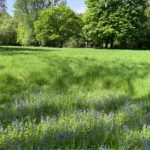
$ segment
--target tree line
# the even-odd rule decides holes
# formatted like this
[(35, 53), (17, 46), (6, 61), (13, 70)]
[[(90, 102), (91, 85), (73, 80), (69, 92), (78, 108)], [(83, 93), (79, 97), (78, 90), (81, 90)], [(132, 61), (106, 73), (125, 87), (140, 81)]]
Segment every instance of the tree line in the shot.
[(11, 45), (40, 46), (63, 47), (76, 47), (115, 48), (150, 48), (150, 6), (149, 0), (85, 0), (87, 7), (87, 11), (82, 14), (77, 14), (67, 6), (65, 0), (16, 0), (14, 7), (14, 15), (10, 16), (7, 12), (5, 0), (0, 0), (0, 45)]

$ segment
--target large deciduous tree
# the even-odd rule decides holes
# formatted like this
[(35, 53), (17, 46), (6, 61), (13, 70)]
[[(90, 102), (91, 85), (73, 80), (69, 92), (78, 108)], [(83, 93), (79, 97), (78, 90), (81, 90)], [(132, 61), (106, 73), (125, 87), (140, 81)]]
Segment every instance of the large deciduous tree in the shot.
[[(130, 47), (140, 45), (141, 39), (143, 37), (142, 33), (143, 35), (144, 24), (146, 20), (146, 17), (144, 12), (146, 7), (145, 6), (147, 0), (86, 0), (86, 5), (87, 3), (88, 10), (86, 14), (85, 21), (84, 31), (87, 37), (92, 39), (96, 42), (94, 43), (98, 43), (102, 44), (105, 43), (105, 47), (107, 48), (109, 43), (110, 44), (112, 48), (113, 46), (114, 40), (118, 40), (122, 46), (127, 47), (128, 46)], [(130, 45), (132, 42), (132, 46)]]
[(66, 0), (16, 0), (15, 6), (15, 16), (19, 22), (18, 31), (18, 38), (17, 38), (19, 43), (23, 45), (35, 45), (37, 41), (34, 33), (34, 22), (37, 20), (39, 12), (43, 9), (48, 8), (59, 5), (63, 3), (64, 5), (65, 1)]
[[(71, 37), (78, 36), (81, 31), (82, 27), (81, 28), (82, 23), (81, 19), (68, 7), (63, 5), (64, 6), (55, 7), (51, 9), (47, 9), (42, 11), (37, 22), (36, 21), (35, 28), (36, 36), (41, 45), (45, 45), (58, 46), (62, 47), (65, 41), (66, 41)], [(52, 45), (55, 43), (57, 45)]]

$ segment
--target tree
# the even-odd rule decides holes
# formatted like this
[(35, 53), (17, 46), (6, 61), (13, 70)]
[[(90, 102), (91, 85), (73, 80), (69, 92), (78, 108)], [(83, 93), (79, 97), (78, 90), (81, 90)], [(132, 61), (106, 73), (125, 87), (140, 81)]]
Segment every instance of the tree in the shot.
[[(19, 23), (18, 33), (17, 40), (20, 44), (25, 45), (35, 45), (37, 42), (34, 31), (34, 22), (37, 20), (39, 13), (42, 9), (49, 8), (54, 6), (59, 5), (63, 3), (64, 5), (65, 1), (66, 0), (16, 0), (15, 6), (15, 16), (17, 19)], [(24, 32), (22, 32), (22, 30), (24, 27)]]
[(147, 20), (144, 25), (145, 27), (142, 32), (143, 34), (142, 40), (143, 46), (143, 48), (150, 48), (150, 41), (149, 43), (150, 35), (150, 4), (149, 1), (146, 5), (145, 15), (147, 16)]
[(144, 27), (144, 24), (146, 20), (146, 17), (144, 13), (145, 9), (145, 5), (147, 1), (148, 0), (86, 0), (86, 5), (87, 3), (88, 10), (86, 14), (85, 21), (84, 31), (87, 37), (94, 40), (95, 43), (99, 43), (103, 45), (104, 42), (107, 49), (109, 43), (113, 48), (113, 44), (116, 39), (121, 43), (124, 43), (125, 48), (128, 44), (128, 47), (133, 42), (132, 46), (134, 46), (135, 40), (137, 43), (137, 39), (139, 42), (140, 37), (142, 37), (142, 31)]
[(17, 34), (16, 30), (17, 28), (17, 24), (13, 18), (7, 13), (3, 13), (1, 16), (0, 21), (0, 45), (15, 45), (16, 43), (16, 38)]
[(0, 0), (0, 14), (6, 11), (6, 0)]
[(68, 7), (64, 5), (61, 6), (52, 8), (53, 9), (48, 9), (44, 10), (41, 12), (38, 20), (35, 24), (35, 30), (36, 36), (41, 45), (45, 45), (58, 46), (62, 47), (65, 41), (66, 41), (71, 37), (77, 36), (80, 32), (82, 28), (81, 27), (81, 19), (75, 15), (75, 13)]
[(24, 14), (29, 14), (36, 13), (43, 9), (48, 8), (62, 4), (64, 4), (67, 2), (64, 0), (16, 0), (15, 7), (14, 5), (15, 9), (15, 14), (19, 16), (22, 16)]

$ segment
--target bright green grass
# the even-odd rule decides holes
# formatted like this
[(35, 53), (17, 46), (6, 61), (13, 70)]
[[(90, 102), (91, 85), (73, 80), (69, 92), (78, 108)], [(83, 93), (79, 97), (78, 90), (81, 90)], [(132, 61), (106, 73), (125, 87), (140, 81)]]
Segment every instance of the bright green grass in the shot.
[(89, 148), (96, 149), (109, 148), (122, 150), (144, 149), (150, 149), (150, 51), (144, 51), (114, 50), (78, 49), (41, 48), (36, 48), (28, 47), (24, 48), (16, 47), (0, 47), (0, 149), (21, 150), (30, 150), (36, 149), (41, 150), (58, 149), (85, 149)]

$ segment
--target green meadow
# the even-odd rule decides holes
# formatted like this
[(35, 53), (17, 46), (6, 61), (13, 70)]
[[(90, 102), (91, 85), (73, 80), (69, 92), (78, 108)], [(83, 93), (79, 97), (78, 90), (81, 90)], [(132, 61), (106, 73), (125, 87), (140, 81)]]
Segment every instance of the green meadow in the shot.
[(129, 50), (81, 49), (61, 48), (11, 47), (0, 47), (0, 149), (13, 150), (39, 150), (62, 149), (103, 149), (105, 148), (119, 150), (150, 149), (150, 51)]

